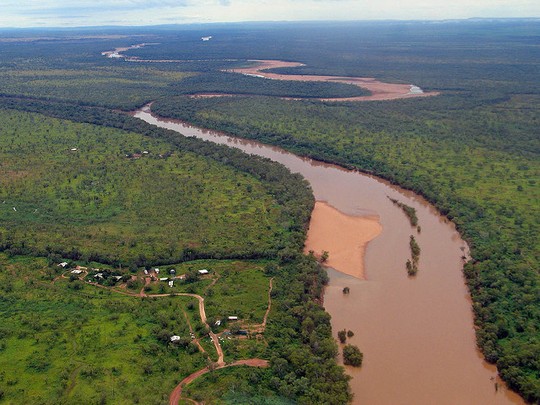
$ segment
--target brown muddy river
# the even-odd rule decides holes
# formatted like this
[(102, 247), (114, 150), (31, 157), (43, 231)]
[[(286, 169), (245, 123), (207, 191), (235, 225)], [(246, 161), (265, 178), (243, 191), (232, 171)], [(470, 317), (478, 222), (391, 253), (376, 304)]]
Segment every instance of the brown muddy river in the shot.
[[(353, 377), (351, 381), (355, 404), (374, 405), (465, 405), (524, 404), (519, 396), (508, 390), (497, 377), (496, 368), (484, 362), (476, 347), (470, 299), (462, 275), (463, 255), (467, 253), (467, 247), (449, 221), (439, 215), (431, 205), (415, 194), (398, 188), (374, 177), (296, 156), (281, 149), (193, 127), (178, 121), (163, 119), (150, 115), (150, 108), (146, 107), (134, 115), (146, 122), (181, 133), (238, 148), (246, 152), (270, 158), (303, 175), (311, 184), (317, 201), (323, 201), (347, 216), (363, 216), (372, 220), (378, 217), (383, 231), (367, 245), (365, 256), (365, 281), (329, 268), (330, 282), (325, 294), (325, 308), (331, 314), (334, 333), (345, 328), (353, 331), (354, 335), (349, 341), (358, 346), (364, 354), (364, 363), (360, 369), (347, 367), (347, 373)], [(405, 262), (410, 257), (409, 236), (414, 234), (421, 249), (418, 275), (414, 278), (407, 277)], [(391, 197), (417, 209), (421, 234), (411, 227), (405, 214), (386, 197)], [(345, 295), (341, 292), (347, 285), (351, 294)]]

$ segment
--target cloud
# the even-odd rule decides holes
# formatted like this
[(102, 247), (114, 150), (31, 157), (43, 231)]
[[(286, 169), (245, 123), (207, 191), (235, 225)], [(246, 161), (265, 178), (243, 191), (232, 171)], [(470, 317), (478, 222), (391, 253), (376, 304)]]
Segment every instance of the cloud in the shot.
[(118, 21), (118, 25), (148, 25), (175, 22), (226, 22), (276, 20), (357, 20), (384, 19), (440, 19), (482, 17), (540, 17), (540, 2), (536, 0), (476, 0), (472, 2), (466, 0), (401, 0), (398, 7), (395, 0), (191, 0), (0, 0), (0, 26), (34, 26), (46, 19), (49, 26), (62, 25), (102, 25), (111, 20)]

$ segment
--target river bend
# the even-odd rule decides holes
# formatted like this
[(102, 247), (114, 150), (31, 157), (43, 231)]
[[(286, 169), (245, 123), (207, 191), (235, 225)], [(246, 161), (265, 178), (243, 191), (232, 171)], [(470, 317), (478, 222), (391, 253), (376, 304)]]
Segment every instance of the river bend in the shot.
[[(486, 363), (476, 347), (470, 298), (462, 276), (463, 257), (468, 254), (467, 246), (451, 223), (422, 198), (413, 193), (391, 185), (375, 177), (297, 156), (278, 148), (194, 127), (178, 121), (160, 118), (151, 114), (149, 105), (133, 115), (155, 126), (174, 130), (186, 136), (192, 136), (238, 148), (248, 153), (266, 157), (283, 164), (292, 171), (302, 174), (310, 183), (317, 201), (325, 202), (347, 216), (361, 216), (378, 219), (383, 230), (367, 247), (365, 254), (365, 279), (356, 278), (329, 268), (330, 283), (325, 292), (325, 308), (331, 315), (334, 334), (344, 328), (354, 331), (354, 336), (348, 341), (360, 347), (364, 354), (364, 365), (358, 369), (346, 367), (347, 373), (353, 377), (351, 381), (355, 404), (378, 405), (471, 405), (524, 404), (519, 396), (506, 388), (498, 378), (495, 367)], [(410, 257), (409, 236), (414, 235), (421, 248), (418, 275), (412, 279), (406, 275), (405, 262)], [(421, 228), (420, 234), (411, 226), (405, 214), (389, 200), (388, 196), (415, 208)], [(342, 289), (349, 286), (350, 294), (344, 296)]]

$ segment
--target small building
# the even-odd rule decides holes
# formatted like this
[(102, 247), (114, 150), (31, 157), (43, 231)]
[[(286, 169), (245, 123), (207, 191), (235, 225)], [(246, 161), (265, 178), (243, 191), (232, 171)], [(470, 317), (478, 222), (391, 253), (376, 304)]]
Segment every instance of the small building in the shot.
[(163, 277), (158, 279), (161, 281), (168, 281), (168, 277)]
[(181, 337), (177, 335), (174, 335), (170, 337), (170, 341), (173, 342), (177, 342), (181, 340)]
[(98, 279), (103, 279), (104, 277), (103, 278), (103, 273), (97, 273), (94, 277)]
[(217, 320), (215, 323), (215, 326), (220, 326), (221, 324), (221, 320)]
[(238, 317), (236, 316), (228, 316), (228, 320), (230, 321), (234, 321), (238, 320)]
[(82, 273), (83, 271), (79, 269), (74, 269), (76, 270), (72, 270), (71, 273), (74, 274), (78, 275)]
[(200, 275), (204, 275), (209, 274), (209, 271), (206, 269), (200, 269), (202, 270), (198, 270), (198, 272)]
[(155, 268), (154, 271), (156, 274), (159, 274), (160, 271), (159, 268)]
[(145, 269), (144, 272), (145, 275), (148, 275), (148, 270)]
[(168, 283), (169, 287), (171, 287), (171, 289), (174, 285), (174, 280), (170, 280)]
[(64, 268), (69, 264), (66, 262), (62, 262), (58, 264), (58, 267), (62, 267)]

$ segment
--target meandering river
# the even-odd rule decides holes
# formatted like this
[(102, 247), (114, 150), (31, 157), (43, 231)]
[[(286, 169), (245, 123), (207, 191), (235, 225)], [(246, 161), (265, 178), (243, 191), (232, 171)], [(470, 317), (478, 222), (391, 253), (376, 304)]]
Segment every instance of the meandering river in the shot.
[[(471, 304), (462, 274), (463, 256), (467, 256), (467, 247), (453, 226), (422, 198), (369, 175), (300, 157), (278, 148), (194, 127), (178, 121), (155, 117), (148, 106), (133, 114), (138, 118), (157, 126), (177, 131), (186, 136), (192, 136), (241, 149), (245, 152), (266, 157), (283, 164), (292, 171), (302, 174), (311, 184), (317, 201), (325, 202), (353, 220), (358, 216), (366, 218), (372, 226), (374, 220), (383, 227), (369, 237), (374, 237), (365, 250), (365, 279), (354, 277), (329, 268), (330, 283), (325, 292), (325, 308), (331, 314), (334, 333), (345, 328), (354, 332), (350, 342), (359, 346), (364, 354), (364, 365), (358, 369), (347, 367), (347, 372), (352, 376), (351, 385), (355, 397), (354, 403), (368, 405), (459, 405), (524, 404), (520, 397), (507, 389), (497, 377), (496, 369), (485, 362), (476, 347)], [(421, 248), (418, 274), (413, 279), (407, 276), (405, 262), (410, 257), (409, 236), (414, 235)], [(421, 233), (411, 226), (403, 211), (389, 200), (388, 196), (416, 208)], [(321, 237), (335, 242), (334, 234), (323, 230)], [(358, 233), (363, 234), (362, 223), (358, 223)], [(351, 292), (346, 295), (341, 291), (348, 286)]]

